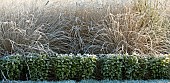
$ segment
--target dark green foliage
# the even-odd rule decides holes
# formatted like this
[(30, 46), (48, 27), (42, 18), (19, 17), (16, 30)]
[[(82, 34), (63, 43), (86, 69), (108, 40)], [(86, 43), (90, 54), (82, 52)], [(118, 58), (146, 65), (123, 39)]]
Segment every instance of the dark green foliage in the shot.
[(25, 59), (25, 65), (27, 68), (27, 72), (28, 70), (27, 74), (29, 78), (29, 79), (34, 80), (47, 80), (48, 78), (49, 66), (50, 66), (49, 62), (50, 64), (49, 58), (45, 55), (43, 55), (39, 54), (41, 55), (26, 56)]
[(170, 79), (170, 59), (169, 57), (165, 55), (166, 56), (161, 55), (160, 57), (152, 56), (147, 56), (129, 55), (109, 55), (109, 57), (107, 56), (103, 57), (103, 58), (102, 73), (104, 77), (102, 78), (107, 79), (112, 79), (122, 80), (132, 79), (130, 80), (139, 79)]
[(140, 68), (139, 64), (141, 64), (137, 61), (139, 60), (137, 56), (133, 55), (124, 55), (123, 58), (123, 66), (122, 71), (123, 79), (131, 79), (129, 80), (134, 79), (140, 79), (139, 76), (141, 73), (139, 73), (140, 71), (138, 70), (143, 68)]
[(103, 58), (102, 71), (102, 72), (104, 79), (117, 79), (121, 80), (122, 79), (122, 75), (123, 61), (123, 57), (122, 56), (110, 55)]
[(0, 80), (2, 80), (3, 76), (2, 77), (2, 72), (1, 72), (3, 67), (2, 66), (3, 61), (1, 57), (0, 60)]
[(169, 77), (168, 73), (170, 73), (169, 69), (170, 67), (169, 66), (170, 62), (169, 61), (170, 59), (167, 57), (149, 57), (148, 60), (148, 66), (147, 64), (148, 68), (147, 70), (149, 71), (147, 72), (148, 78), (146, 79), (168, 79), (168, 75)]
[(104, 61), (104, 59), (99, 57), (98, 58), (96, 62), (95, 77), (95, 79), (98, 80), (102, 80), (103, 78), (102, 69), (102, 65)]
[(88, 57), (76, 56), (69, 56), (65, 55), (67, 56), (59, 56), (53, 57), (51, 61), (55, 71), (55, 75), (58, 81), (59, 80), (75, 79), (78, 80), (83, 79), (87, 79), (94, 78), (93, 75), (94, 77), (94, 72), (96, 65), (95, 67), (96, 62), (96, 58), (92, 56), (93, 57), (89, 56)]
[(148, 62), (148, 58), (144, 56), (138, 56), (138, 60), (139, 66), (137, 73), (138, 74), (136, 78), (137, 79), (147, 79), (148, 76), (146, 77), (148, 70), (148, 64), (149, 66)]
[(0, 62), (0, 66), (1, 70), (0, 68), (1, 78), (4, 79), (16, 80), (20, 79), (21, 76), (20, 76), (23, 66), (21, 65), (22, 63), (21, 64), (22, 58), (20, 55), (10, 55), (12, 56), (8, 56), (1, 58)]
[(67, 80), (71, 79), (72, 80), (93, 79), (111, 79), (122, 80), (149, 79), (170, 79), (170, 55), (160, 55), (159, 57), (153, 56), (149, 56), (129, 55), (121, 55), (111, 54), (105, 55), (101, 57), (100, 56), (98, 57), (94, 55), (72, 55), (74, 54), (64, 55), (56, 54), (56, 56), (49, 56), (42, 54), (31, 54), (33, 55), (25, 56), (17, 55), (5, 56), (0, 58), (0, 80), (4, 79), (17, 80)]
[(57, 77), (57, 80), (60, 80), (69, 79), (70, 71), (71, 67), (70, 63), (71, 65), (70, 59), (71, 61), (71, 57), (66, 56), (64, 57), (58, 56), (60, 57), (55, 56), (57, 57), (52, 57), (51, 60), (51, 64), (53, 67), (53, 71), (52, 71), (54, 74), (56, 79)]

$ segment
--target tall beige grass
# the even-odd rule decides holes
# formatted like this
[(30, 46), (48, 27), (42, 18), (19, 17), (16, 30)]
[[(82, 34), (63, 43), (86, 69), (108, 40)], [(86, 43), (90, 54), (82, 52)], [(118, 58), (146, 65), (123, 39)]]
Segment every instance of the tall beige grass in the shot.
[(135, 52), (142, 54), (151, 54), (170, 53), (170, 42), (169, 38), (170, 22), (170, 17), (168, 13), (168, 7), (165, 2), (157, 0), (151, 2), (150, 0), (130, 0), (125, 3), (120, 1), (114, 0), (97, 1), (93, 0), (91, 1), (87, 0), (83, 1), (77, 1), (75, 0), (71, 1), (53, 0), (49, 1), (41, 0), (2, 0), (0, 4), (0, 54), (2, 55), (10, 53), (31, 53), (35, 52), (52, 53), (87, 53), (92, 54), (115, 53), (127, 53), (131, 54)]

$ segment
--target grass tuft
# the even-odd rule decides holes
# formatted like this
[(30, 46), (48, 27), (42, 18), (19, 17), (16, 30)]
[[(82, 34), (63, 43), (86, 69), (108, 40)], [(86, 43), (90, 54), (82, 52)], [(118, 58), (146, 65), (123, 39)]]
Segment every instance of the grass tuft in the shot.
[(88, 1), (90, 0), (80, 1), (67, 1), (53, 0), (49, 1), (43, 0), (24, 0), (20, 1), (12, 0), (10, 1), (2, 0), (0, 4), (0, 52), (1, 50), (0, 56), (3, 55), (15, 53), (20, 53), (27, 54), (36, 52), (37, 53), (42, 53), (53, 54), (54, 52), (61, 53), (75, 53), (73, 54), (82, 53), (94, 54), (117, 53), (127, 53), (131, 54), (135, 52), (141, 54), (161, 54), (159, 53), (168, 54), (170, 51), (170, 34), (169, 36), (170, 28), (170, 18), (168, 8), (170, 7), (167, 5), (169, 2), (165, 0), (155, 0), (154, 2), (150, 0), (130, 0), (123, 2), (116, 0), (109, 1), (109, 0), (101, 2), (96, 0)]

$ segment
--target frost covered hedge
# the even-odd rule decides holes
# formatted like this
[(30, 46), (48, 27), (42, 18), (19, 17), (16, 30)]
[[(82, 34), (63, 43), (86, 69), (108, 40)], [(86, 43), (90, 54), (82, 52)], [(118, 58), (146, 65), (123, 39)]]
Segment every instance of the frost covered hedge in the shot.
[(57, 80), (62, 80), (75, 79), (73, 80), (87, 79), (94, 78), (94, 73), (96, 66), (96, 62), (97, 58), (94, 56), (87, 56), (85, 57), (77, 55), (76, 56), (74, 55), (68, 55), (70, 56), (64, 55), (65, 56), (60, 55), (62, 56), (49, 57), (51, 58), (50, 61), (51, 59), (51, 64), (54, 74), (55, 78), (57, 78)]
[(108, 55), (104, 57), (103, 56), (103, 61), (101, 69), (102, 73), (104, 79), (111, 79), (122, 80), (126, 80), (131, 79), (129, 80), (144, 79), (169, 79), (170, 77), (170, 57), (166, 56), (162, 56), (164, 55), (157, 57), (150, 56), (146, 56), (128, 55)]
[(5, 56), (0, 58), (0, 80), (4, 79), (15, 80), (72, 80), (93, 79), (103, 79), (118, 80), (122, 80), (151, 79), (170, 79), (170, 55), (150, 56), (128, 55), (111, 54), (101, 55), (82, 55), (76, 54), (78, 55), (68, 54), (55, 54), (57, 55), (50, 56), (43, 54), (33, 54), (25, 56), (24, 56), (17, 54), (15, 55)]

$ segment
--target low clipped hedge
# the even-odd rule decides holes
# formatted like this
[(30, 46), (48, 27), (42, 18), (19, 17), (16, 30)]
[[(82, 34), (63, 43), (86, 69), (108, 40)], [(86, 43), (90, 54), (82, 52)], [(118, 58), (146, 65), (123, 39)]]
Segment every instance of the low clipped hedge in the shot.
[(68, 54), (58, 54), (51, 56), (46, 55), (42, 54), (33, 54), (25, 56), (24, 56), (17, 54), (15, 55), (5, 56), (0, 58), (0, 80), (4, 79), (15, 80), (73, 80), (92, 79), (96, 79), (100, 80), (100, 79), (121, 80), (132, 80), (159, 79), (170, 79), (170, 55), (149, 56), (133, 55), (108, 54), (106, 55), (82, 55), (76, 54), (78, 55)]
[(97, 58), (95, 56), (87, 55), (83, 56), (70, 54), (71, 55), (63, 55), (49, 56), (41, 54), (34, 54), (27, 56), (15, 55), (7, 56), (0, 59), (0, 67), (1, 71), (0, 76), (0, 80), (4, 79), (17, 80), (65, 80), (72, 79), (76, 80), (87, 79), (95, 78), (94, 73), (96, 66), (96, 62)]
[(166, 55), (162, 55), (158, 57), (154, 56), (147, 56), (129, 55), (108, 55), (104, 57), (103, 57), (102, 72), (103, 77), (104, 79), (125, 80), (129, 80), (146, 79), (170, 79), (170, 57)]
[(74, 79), (76, 80), (79, 79), (77, 80), (82, 79), (87, 79), (94, 78), (94, 73), (96, 65), (95, 66), (96, 62), (96, 57), (92, 56), (82, 57), (84, 56), (73, 56), (75, 55), (64, 56), (60, 55), (62, 56), (52, 57), (51, 58), (52, 63), (51, 64), (53, 68), (55, 75), (54, 75), (57, 79), (58, 80), (63, 80)]
[(27, 71), (26, 76), (27, 77), (29, 77), (26, 79), (33, 80), (48, 80), (48, 75), (50, 71), (49, 72), (50, 66), (50, 61), (51, 61), (48, 56), (44, 55), (35, 55), (33, 56), (25, 56), (24, 59), (25, 62), (23, 66), (25, 66), (24, 72), (25, 71)]
[(22, 62), (22, 58), (21, 60), (22, 57), (19, 55), (15, 55), (17, 56), (12, 56), (8, 57), (8, 56), (1, 58), (0, 59), (0, 76), (1, 74), (0, 79), (4, 78), (2, 79), (16, 80), (17, 80), (22, 77), (21, 76), (20, 74), (22, 73), (22, 70), (23, 66), (21, 66)]

